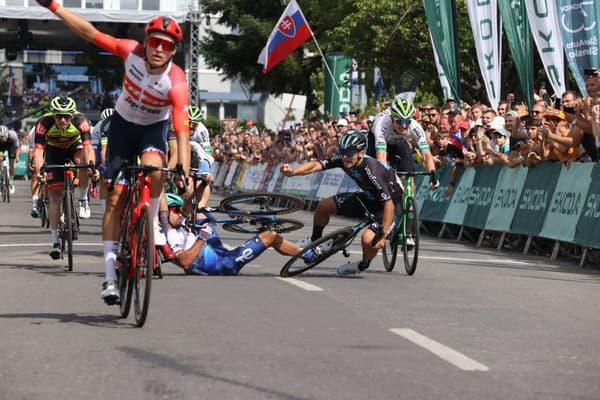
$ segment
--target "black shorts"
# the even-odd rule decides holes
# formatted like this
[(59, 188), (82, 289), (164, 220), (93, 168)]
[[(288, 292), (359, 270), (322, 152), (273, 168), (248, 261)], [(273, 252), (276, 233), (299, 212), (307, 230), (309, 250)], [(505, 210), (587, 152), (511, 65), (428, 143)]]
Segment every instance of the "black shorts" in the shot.
[(416, 167), (411, 146), (407, 141), (402, 138), (398, 137), (387, 142), (387, 155), (389, 163), (396, 171), (405, 172), (415, 172)]
[(0, 153), (5, 153), (3, 152), (8, 151), (8, 155), (11, 160), (16, 158), (16, 153), (18, 146), (19, 145), (16, 145), (11, 141), (9, 136), (9, 140), (5, 142), (0, 142)]
[[(381, 225), (383, 216), (383, 204), (370, 198), (365, 192), (349, 192), (347, 193), (340, 193), (333, 196), (333, 199), (336, 205), (337, 210), (337, 214), (352, 218), (362, 219), (365, 215), (364, 207), (359, 203), (362, 202), (369, 211), (375, 215), (376, 223), (371, 224), (368, 228), (375, 232), (377, 232), (379, 226)], [(390, 227), (390, 231), (394, 229), (395, 224), (400, 220), (402, 212), (402, 201), (397, 201), (393, 204), (395, 205), (394, 220)]]
[[(50, 145), (45, 145), (45, 163), (49, 165), (54, 164), (64, 164), (70, 161), (74, 161), (75, 154), (78, 152), (83, 151), (84, 148), (82, 142), (78, 140), (66, 148), (63, 148)], [(64, 169), (57, 169), (51, 168), (46, 170), (46, 180), (49, 187), (62, 185), (64, 178)]]
[[(106, 167), (104, 175), (107, 184), (112, 181), (114, 171), (121, 165), (123, 161), (128, 161), (131, 166), (137, 164), (137, 158), (146, 152), (158, 152), (166, 160), (166, 143), (169, 124), (168, 120), (158, 122), (150, 125), (144, 126), (131, 123), (125, 120), (116, 112), (113, 112), (112, 118), (108, 135), (108, 141), (106, 157)], [(125, 179), (119, 183), (126, 183)]]

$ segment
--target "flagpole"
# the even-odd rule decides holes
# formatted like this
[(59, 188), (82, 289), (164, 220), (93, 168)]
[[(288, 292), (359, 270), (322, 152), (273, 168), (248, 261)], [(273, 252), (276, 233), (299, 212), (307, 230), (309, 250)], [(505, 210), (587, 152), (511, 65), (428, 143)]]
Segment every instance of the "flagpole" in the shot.
[(339, 94), (340, 89), (337, 85), (336, 80), (331, 70), (317, 41), (313, 31), (308, 23), (307, 24), (307, 25), (311, 33), (311, 35), (322, 58), (328, 73), (332, 79), (332, 82)]

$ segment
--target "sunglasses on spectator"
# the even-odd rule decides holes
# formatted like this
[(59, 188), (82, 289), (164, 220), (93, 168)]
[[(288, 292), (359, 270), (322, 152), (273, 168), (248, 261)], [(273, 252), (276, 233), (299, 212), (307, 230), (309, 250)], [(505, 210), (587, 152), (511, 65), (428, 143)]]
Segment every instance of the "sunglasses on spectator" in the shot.
[(173, 50), (175, 47), (175, 43), (171, 41), (164, 39), (156, 37), (149, 37), (146, 42), (150, 47), (154, 49), (158, 49), (159, 46), (161, 46), (163, 51), (169, 52)]
[(354, 150), (340, 150), (340, 152), (341, 156), (350, 157), (354, 156), (356, 153), (356, 151)]
[(439, 114), (435, 113), (430, 113), (428, 114), (427, 115), (427, 116), (431, 117), (435, 117)]
[(399, 125), (410, 125), (411, 121), (410, 119), (395, 119), (395, 121), (394, 122)]
[(70, 114), (54, 114), (54, 117), (58, 119), (65, 119), (67, 120), (72, 118), (72, 115)]
[(543, 112), (539, 110), (532, 110), (532, 114), (539, 114)]

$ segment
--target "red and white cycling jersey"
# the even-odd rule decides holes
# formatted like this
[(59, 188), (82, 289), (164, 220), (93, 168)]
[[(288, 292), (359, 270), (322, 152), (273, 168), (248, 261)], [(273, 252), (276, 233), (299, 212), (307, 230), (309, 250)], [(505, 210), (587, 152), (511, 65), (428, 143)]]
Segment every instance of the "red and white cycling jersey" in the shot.
[(188, 93), (187, 81), (183, 69), (171, 62), (162, 74), (151, 74), (147, 72), (144, 59), (144, 48), (138, 41), (127, 39), (118, 39), (106, 34), (99, 32), (94, 39), (95, 45), (123, 59), (125, 70), (123, 89), (116, 103), (115, 110), (127, 121), (139, 125), (147, 126), (157, 122), (167, 120), (171, 111), (173, 115), (174, 130), (176, 133), (189, 132), (189, 127), (187, 111)]

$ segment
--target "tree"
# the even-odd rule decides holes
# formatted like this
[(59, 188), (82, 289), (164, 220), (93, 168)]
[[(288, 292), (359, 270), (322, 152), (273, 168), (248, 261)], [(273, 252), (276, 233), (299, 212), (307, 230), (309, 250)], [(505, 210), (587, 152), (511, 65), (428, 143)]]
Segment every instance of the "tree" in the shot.
[[(299, 4), (324, 54), (335, 51), (344, 51), (347, 56), (356, 59), (360, 68), (366, 72), (367, 93), (373, 93), (373, 68), (379, 65), (388, 88), (397, 76), (408, 68), (419, 68), (422, 77), (419, 91), (426, 98), (441, 97), (441, 90), (434, 61), (427, 22), (422, 2), (413, 0), (340, 0), (336, 1), (316, 0), (300, 0)], [(284, 8), (281, 0), (228, 0), (199, 0), (204, 12), (218, 16), (218, 23), (229, 27), (234, 32), (226, 34), (211, 31), (202, 43), (202, 53), (210, 67), (219, 69), (229, 79), (239, 79), (254, 91), (277, 94), (289, 92), (307, 95), (307, 111), (315, 111), (319, 106), (319, 94), (322, 90), (323, 80), (315, 78), (324, 76), (326, 72), (314, 41), (308, 41), (302, 46), (317, 56), (303, 58), (302, 48), (296, 51), (264, 76), (256, 61)], [(463, 99), (470, 101), (475, 98), (485, 99), (485, 94), (479, 73), (465, 0), (459, 0), (457, 7)]]

